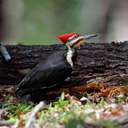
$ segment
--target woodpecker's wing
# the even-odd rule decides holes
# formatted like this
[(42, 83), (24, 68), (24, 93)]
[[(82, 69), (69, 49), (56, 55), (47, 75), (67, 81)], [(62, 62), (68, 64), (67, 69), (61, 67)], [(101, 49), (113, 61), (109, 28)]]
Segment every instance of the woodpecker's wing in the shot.
[(31, 90), (36, 90), (41, 88), (42, 87), (49, 87), (65, 79), (72, 71), (72, 69), (70, 65), (68, 64), (63, 55), (59, 55), (59, 57), (57, 53), (55, 53), (49, 57), (48, 58), (47, 60), (43, 62), (44, 61), (42, 61), (33, 68), (23, 79), (18, 85), (16, 91), (16, 93), (21, 90), (22, 90), (26, 89), (30, 91)]
[(23, 78), (17, 86), (17, 90), (18, 90), (23, 87), (25, 86), (23, 85), (28, 85), (26, 87), (30, 85), (34, 80), (35, 79), (34, 75), (35, 77), (37, 73), (38, 75), (39, 69), (36, 67), (38, 66), (35, 67)]

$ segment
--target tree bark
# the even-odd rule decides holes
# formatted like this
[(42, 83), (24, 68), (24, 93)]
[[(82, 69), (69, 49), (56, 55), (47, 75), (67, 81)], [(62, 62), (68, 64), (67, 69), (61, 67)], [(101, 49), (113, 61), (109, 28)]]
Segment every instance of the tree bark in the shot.
[[(126, 41), (127, 42), (115, 43), (87, 43), (81, 46), (78, 50), (78, 56), (77, 61), (75, 65), (76, 65), (68, 81), (68, 84), (78, 84), (82, 82), (86, 83), (88, 79), (89, 80), (98, 76), (106, 76), (116, 75), (121, 78), (116, 79), (118, 84), (122, 84), (128, 81), (124, 78), (127, 78), (128, 68), (128, 42)], [(59, 45), (55, 44), (57, 45), (44, 46), (39, 45), (33, 46), (13, 45), (7, 45), (6, 47), (11, 56), (12, 59), (8, 62), (6, 62), (3, 58), (0, 52), (0, 85), (15, 85), (25, 76), (27, 72), (37, 64), (41, 59), (45, 60), (46, 59), (48, 55), (57, 50), (67, 50), (61, 45)]]

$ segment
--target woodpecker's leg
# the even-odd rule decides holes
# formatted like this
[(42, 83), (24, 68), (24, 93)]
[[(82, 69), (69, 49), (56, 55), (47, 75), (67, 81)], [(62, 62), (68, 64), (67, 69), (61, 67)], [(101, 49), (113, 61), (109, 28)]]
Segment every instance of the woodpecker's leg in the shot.
[(21, 102), (24, 103), (30, 104), (32, 107), (34, 104), (33, 100), (32, 102), (32, 98), (31, 94), (26, 94), (21, 97)]

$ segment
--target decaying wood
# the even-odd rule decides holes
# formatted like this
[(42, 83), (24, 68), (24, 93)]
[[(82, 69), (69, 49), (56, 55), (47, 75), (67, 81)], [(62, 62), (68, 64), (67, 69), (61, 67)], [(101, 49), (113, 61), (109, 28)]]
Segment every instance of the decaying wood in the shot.
[[(127, 82), (128, 64), (128, 42), (126, 41), (127, 42), (115, 43), (87, 43), (81, 46), (79, 50), (78, 51), (78, 57), (76, 65), (72, 74), (68, 81), (67, 79), (69, 85), (74, 83), (78, 85), (81, 80), (81, 82), (85, 82), (90, 79), (94, 78), (98, 76), (102, 76), (103, 77), (107, 75), (110, 78), (105, 81), (112, 81), (110, 80), (116, 81), (120, 84)], [(25, 75), (28, 71), (38, 63), (41, 59), (45, 60), (46, 59), (48, 55), (57, 50), (65, 50), (65, 48), (60, 45), (40, 46), (31, 46), (15, 45), (9, 46), (11, 45), (7, 45), (6, 47), (12, 58), (9, 62), (6, 62), (2, 57), (0, 53), (0, 84), (3, 85), (16, 85)], [(115, 75), (117, 77), (112, 77)], [(118, 79), (114, 79), (117, 78), (118, 76)]]

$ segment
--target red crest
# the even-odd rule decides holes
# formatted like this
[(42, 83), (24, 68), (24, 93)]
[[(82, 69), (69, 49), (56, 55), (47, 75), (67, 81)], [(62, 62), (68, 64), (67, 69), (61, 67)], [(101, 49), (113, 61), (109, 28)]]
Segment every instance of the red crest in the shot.
[(74, 32), (68, 33), (67, 33), (63, 35), (55, 36), (62, 41), (63, 43), (67, 43), (66, 42), (68, 39), (69, 38), (73, 36), (74, 35), (82, 36), (84, 34)]

